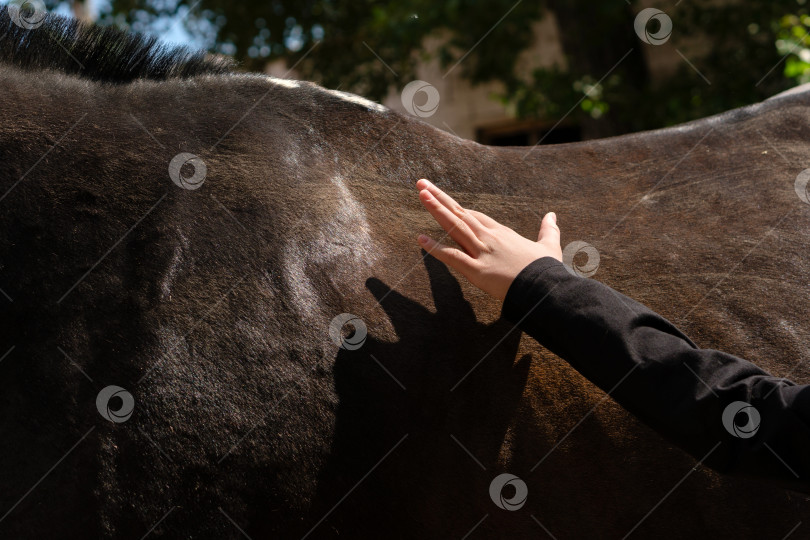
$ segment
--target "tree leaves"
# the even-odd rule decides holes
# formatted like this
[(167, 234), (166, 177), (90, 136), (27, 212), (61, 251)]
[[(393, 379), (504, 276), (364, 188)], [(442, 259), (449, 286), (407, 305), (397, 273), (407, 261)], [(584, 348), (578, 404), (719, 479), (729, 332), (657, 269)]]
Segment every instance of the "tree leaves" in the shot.
[[(591, 127), (585, 135), (598, 136), (647, 129), (684, 122), (761, 100), (800, 82), (810, 80), (810, 44), (807, 10), (795, 0), (752, 0), (730, 3), (709, 3), (691, 0), (661, 7), (673, 21), (672, 39), (663, 46), (685, 58), (670, 75), (655, 77), (650, 71), (650, 45), (641, 42), (634, 33), (633, 20), (640, 7), (622, 2), (594, 2), (590, 0), (517, 1), (513, 0), (401, 0), (384, 3), (371, 0), (207, 0), (190, 3), (185, 0), (114, 0), (106, 21), (144, 29), (192, 10), (183, 20), (186, 27), (212, 50), (234, 55), (245, 70), (262, 70), (267, 62), (282, 58), (306, 79), (378, 100), (416, 78), (417, 65), (436, 60), (444, 75), (452, 68), (473, 84), (501, 81), (506, 91), (496, 97), (525, 117), (559, 118), (570, 110), (572, 119)], [(569, 69), (554, 67), (525, 72), (516, 72), (517, 57), (533, 44), (535, 27), (549, 8), (555, 13)], [(605, 78), (611, 67), (631, 48), (633, 52)], [(783, 68), (776, 68), (783, 55), (788, 55)], [(321, 44), (301, 61), (316, 42)]]

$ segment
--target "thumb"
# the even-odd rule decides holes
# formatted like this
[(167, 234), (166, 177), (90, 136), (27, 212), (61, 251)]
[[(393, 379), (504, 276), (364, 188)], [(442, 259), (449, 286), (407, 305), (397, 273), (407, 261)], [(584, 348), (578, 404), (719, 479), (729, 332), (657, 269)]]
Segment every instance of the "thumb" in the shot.
[(553, 212), (549, 212), (543, 218), (538, 236), (538, 241), (549, 245), (556, 246), (560, 246), (560, 230), (556, 223), (556, 214)]

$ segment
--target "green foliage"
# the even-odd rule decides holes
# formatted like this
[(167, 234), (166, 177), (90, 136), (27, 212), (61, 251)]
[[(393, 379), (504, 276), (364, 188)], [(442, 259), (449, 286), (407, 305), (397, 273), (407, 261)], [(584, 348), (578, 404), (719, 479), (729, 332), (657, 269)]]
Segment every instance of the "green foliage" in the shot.
[[(425, 0), (401, 0), (383, 4), (372, 0), (202, 0), (185, 22), (193, 34), (205, 33), (199, 22), (204, 20), (212, 37), (207, 44), (214, 51), (234, 55), (246, 70), (261, 70), (267, 61), (283, 57), (289, 65), (295, 65), (317, 41), (317, 49), (296, 67), (303, 75), (327, 86), (361, 93), (373, 99), (381, 99), (391, 87), (401, 87), (413, 77), (415, 66), (422, 61), (437, 57), (446, 68), (475, 45), (476, 41), (490, 30), (494, 22), (514, 6), (514, 0), (451, 0), (444, 2)], [(518, 54), (532, 41), (531, 22), (540, 17), (540, 5), (526, 1), (517, 5), (509, 14), (458, 68), (471, 81), (481, 82), (510, 71)], [(130, 26), (137, 31), (144, 31), (154, 26), (161, 18), (182, 15), (188, 7), (188, 1), (174, 2), (163, 0), (112, 0), (113, 12), (105, 18), (105, 22)], [(422, 45), (426, 37), (441, 34), (447, 38), (429, 52)], [(390, 69), (377, 58), (375, 54), (384, 60)]]
[[(810, 81), (810, 21), (803, 0), (755, 0), (712, 2), (697, 0), (664, 3), (659, 6), (673, 21), (673, 36), (665, 45), (649, 45), (636, 38), (632, 23), (640, 7), (622, 1), (564, 0), (525, 1), (505, 0), (397, 0), (385, 3), (369, 0), (207, 0), (190, 3), (185, 0), (114, 0), (105, 21), (142, 30), (154, 28), (168, 16), (186, 16), (190, 4), (196, 7), (184, 18), (187, 28), (213, 51), (234, 55), (246, 70), (261, 70), (266, 62), (282, 58), (304, 76), (330, 87), (359, 93), (380, 100), (391, 88), (400, 89), (414, 77), (417, 64), (436, 59), (444, 73), (453, 68), (473, 84), (499, 80), (504, 90), (495, 97), (511, 106), (520, 117), (568, 118), (604, 126), (603, 135), (672, 125), (759, 101), (800, 82)], [(532, 44), (534, 26), (550, 10), (556, 14), (568, 67), (553, 66), (524, 73), (515, 72), (518, 56)], [(652, 76), (645, 60), (655, 47), (666, 48), (682, 57), (672, 73)], [(631, 49), (626, 59), (614, 66)]]
[(784, 76), (801, 84), (810, 82), (810, 34), (810, 16), (804, 15), (785, 15), (780, 22), (780, 29), (776, 43), (778, 51), (786, 57)]
[(678, 7), (668, 11), (674, 28), (671, 40), (664, 45), (656, 46), (638, 42), (633, 53), (652, 53), (655, 47), (674, 49), (683, 59), (670, 76), (656, 78), (648, 77), (634, 81), (620, 68), (586, 97), (593, 80), (601, 78), (605, 73), (572, 69), (564, 72), (558, 68), (536, 70), (529, 79), (514, 81), (503, 97), (504, 102), (516, 102), (516, 110), (523, 116), (557, 117), (585, 96), (576, 113), (582, 118), (588, 116), (605, 120), (610, 116), (620, 132), (647, 129), (685, 122), (762, 100), (809, 78), (810, 50), (798, 48), (789, 56), (784, 76), (780, 73), (781, 58), (801, 37), (803, 45), (810, 45), (810, 38), (806, 33), (810, 17), (803, 14), (785, 17), (786, 12), (803, 12), (802, 1), (754, 1), (709, 5), (705, 2), (685, 0)]

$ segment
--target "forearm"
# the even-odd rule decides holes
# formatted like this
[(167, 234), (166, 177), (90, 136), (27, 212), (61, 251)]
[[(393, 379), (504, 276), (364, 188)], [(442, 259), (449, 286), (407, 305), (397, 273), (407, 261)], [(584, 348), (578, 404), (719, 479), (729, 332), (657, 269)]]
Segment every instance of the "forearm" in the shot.
[[(621, 405), (668, 439), (716, 470), (769, 477), (798, 490), (810, 492), (810, 486), (804, 478), (810, 477), (810, 397), (808, 388), (774, 377), (747, 361), (720, 351), (699, 348), (668, 321), (641, 304), (599, 282), (570, 274), (560, 262), (549, 256), (535, 261), (523, 270), (510, 287), (503, 305), (503, 317), (513, 322), (613, 397)], [(723, 411), (736, 401), (752, 404), (762, 417), (754, 436), (744, 438), (732, 435), (723, 425)]]

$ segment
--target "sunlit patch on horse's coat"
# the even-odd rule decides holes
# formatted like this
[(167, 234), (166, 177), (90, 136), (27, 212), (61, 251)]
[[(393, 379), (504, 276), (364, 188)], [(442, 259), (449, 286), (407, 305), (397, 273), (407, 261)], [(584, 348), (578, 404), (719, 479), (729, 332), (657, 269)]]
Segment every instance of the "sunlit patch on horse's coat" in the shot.
[(374, 111), (381, 112), (390, 111), (387, 107), (357, 95), (332, 89), (326, 91), (326, 92), (348, 102), (360, 105)]
[[(294, 304), (301, 315), (308, 318), (323, 317), (330, 314), (318, 313), (318, 306), (324, 304), (313, 279), (328, 280), (336, 290), (362, 290), (365, 281), (355, 272), (358, 265), (370, 268), (379, 257), (378, 248), (371, 236), (371, 231), (363, 205), (355, 198), (341, 176), (335, 175), (329, 178), (337, 193), (330, 189), (327, 194), (337, 202), (336, 207), (326, 216), (314, 218), (319, 209), (303, 207), (300, 221), (294, 230), (286, 236), (283, 254), (284, 263), (283, 268), (285, 281), (295, 300)], [(330, 274), (326, 275), (317, 271), (329, 268)], [(314, 228), (311, 223), (320, 223)]]
[(267, 79), (273, 84), (285, 87), (285, 88), (292, 89), (298, 88), (300, 85), (298, 81), (268, 76)]

